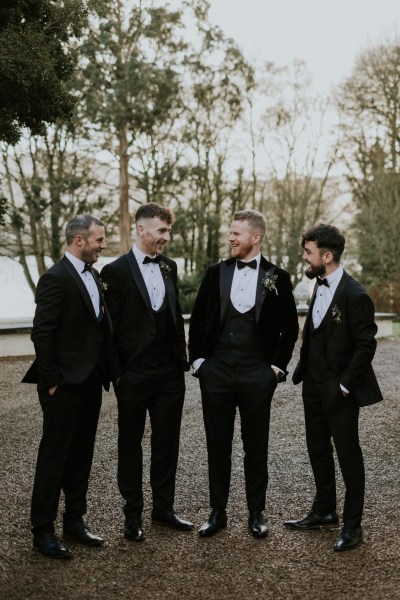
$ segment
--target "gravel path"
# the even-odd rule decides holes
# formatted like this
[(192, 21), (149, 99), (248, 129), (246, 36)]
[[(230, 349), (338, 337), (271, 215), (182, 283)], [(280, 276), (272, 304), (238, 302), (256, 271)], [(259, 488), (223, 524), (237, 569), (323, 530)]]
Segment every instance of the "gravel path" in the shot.
[[(33, 550), (29, 525), (29, 506), (34, 466), (41, 427), (41, 416), (34, 386), (18, 384), (30, 361), (26, 358), (1, 359), (0, 406), (0, 482), (0, 597), (6, 600), (23, 599), (52, 600), (129, 598), (135, 600), (193, 600), (296, 599), (319, 600), (394, 599), (400, 596), (398, 512), (400, 494), (399, 465), (399, 412), (398, 408), (400, 341), (392, 339), (379, 340), (375, 363), (385, 401), (361, 411), (360, 429), (366, 464), (367, 490), (364, 523), (365, 541), (358, 549), (341, 555), (331, 550), (338, 532), (317, 532), (301, 533), (285, 530), (281, 521), (302, 516), (309, 510), (314, 487), (304, 441), (304, 424), (300, 388), (288, 383), (279, 386), (273, 402), (270, 447), (270, 483), (267, 501), (269, 535), (266, 540), (254, 540), (247, 531), (240, 435), (236, 430), (228, 528), (213, 538), (202, 541), (195, 532), (182, 533), (151, 525), (150, 518), (151, 507), (148, 478), (149, 430), (144, 443), (146, 504), (144, 515), (145, 543), (128, 543), (122, 536), (122, 504), (116, 485), (116, 442), (117, 432), (115, 399), (112, 393), (104, 395), (89, 493), (88, 523), (94, 532), (104, 536), (106, 543), (102, 548), (86, 548), (69, 542), (75, 559), (63, 562), (44, 558)], [(209, 513), (205, 442), (197, 380), (188, 375), (186, 401), (182, 426), (181, 449), (176, 498), (176, 511), (199, 526)], [(339, 498), (341, 502), (344, 492), (338, 475)]]

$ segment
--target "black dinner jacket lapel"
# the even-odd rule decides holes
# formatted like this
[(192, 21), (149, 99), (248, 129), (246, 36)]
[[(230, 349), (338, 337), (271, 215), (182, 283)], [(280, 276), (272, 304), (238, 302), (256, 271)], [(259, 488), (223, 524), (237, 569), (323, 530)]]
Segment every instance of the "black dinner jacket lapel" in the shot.
[(230, 297), (232, 282), (236, 264), (236, 260), (234, 258), (230, 258), (224, 261), (221, 261), (220, 266), (220, 322), (222, 323), (228, 311), (230, 301)]
[[(344, 271), (342, 277), (337, 287), (331, 302), (318, 328), (318, 330), (325, 328), (327, 324), (331, 321), (332, 308), (338, 301), (341, 296), (346, 285), (349, 277)], [(310, 304), (309, 316), (312, 312), (312, 306), (315, 302), (316, 289), (314, 291), (312, 305)], [(316, 288), (319, 286), (316, 283)]]
[(145, 304), (149, 314), (152, 320), (154, 320), (154, 316), (153, 311), (151, 305), (149, 294), (137, 261), (132, 249), (126, 254), (126, 255), (131, 275), (134, 281)]
[(256, 322), (258, 322), (260, 317), (262, 308), (265, 301), (268, 295), (265, 291), (263, 287), (262, 282), (263, 278), (268, 275), (273, 275), (275, 271), (275, 266), (270, 263), (262, 256), (261, 257), (260, 264), (258, 274), (257, 286), (256, 290), (255, 309), (255, 314)]
[(96, 322), (98, 320), (91, 300), (88, 292), (86, 287), (76, 269), (72, 263), (65, 256), (61, 259), (61, 263), (68, 272), (73, 278), (86, 305), (91, 315)]
[(176, 297), (175, 290), (173, 282), (171, 275), (166, 276), (168, 277), (164, 277), (165, 290), (167, 302), (173, 322), (175, 326), (177, 320), (176, 309)]

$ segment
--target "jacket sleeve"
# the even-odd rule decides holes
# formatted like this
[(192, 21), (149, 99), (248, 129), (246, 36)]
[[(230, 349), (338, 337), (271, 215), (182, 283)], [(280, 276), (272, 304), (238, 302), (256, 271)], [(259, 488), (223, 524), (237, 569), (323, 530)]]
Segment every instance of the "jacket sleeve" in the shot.
[(277, 286), (279, 305), (279, 326), (280, 332), (275, 354), (271, 362), (282, 370), (286, 372), (286, 368), (292, 356), (294, 346), (297, 340), (299, 331), (297, 310), (294, 298), (289, 274), (283, 270), (279, 270), (279, 276)]
[(115, 267), (109, 264), (104, 266), (101, 272), (101, 278), (107, 286), (104, 296), (108, 311), (111, 321), (113, 334), (108, 344), (108, 360), (110, 371), (111, 380), (114, 381), (120, 377), (122, 372), (115, 341), (115, 334), (118, 330), (121, 302), (121, 287), (119, 283)]
[(188, 345), (189, 351), (189, 360), (192, 365), (197, 358), (205, 358), (206, 354), (206, 341), (207, 327), (208, 309), (211, 274), (211, 267), (206, 272), (204, 277), (200, 285), (190, 318), (189, 337), (189, 341)]
[(171, 261), (172, 271), (173, 275), (172, 277), (174, 285), (176, 303), (175, 307), (176, 323), (177, 340), (179, 357), (182, 367), (184, 371), (189, 371), (190, 368), (187, 357), (186, 344), (186, 339), (184, 325), (184, 320), (180, 304), (179, 297), (178, 281), (177, 268), (175, 261)]
[(375, 337), (377, 331), (377, 327), (374, 318), (374, 306), (372, 301), (366, 292), (355, 294), (349, 294), (346, 304), (346, 319), (348, 322), (352, 339), (353, 349), (352, 354), (340, 379), (342, 385), (351, 391), (364, 380), (366, 371), (370, 366), (374, 356), (377, 343)]
[(56, 350), (54, 341), (56, 338), (56, 333), (62, 318), (64, 296), (59, 279), (52, 272), (46, 272), (39, 280), (37, 287), (35, 299), (36, 307), (31, 338), (34, 344), (36, 356), (38, 375), (45, 388), (49, 389), (59, 384), (61, 379), (61, 373), (56, 361)]

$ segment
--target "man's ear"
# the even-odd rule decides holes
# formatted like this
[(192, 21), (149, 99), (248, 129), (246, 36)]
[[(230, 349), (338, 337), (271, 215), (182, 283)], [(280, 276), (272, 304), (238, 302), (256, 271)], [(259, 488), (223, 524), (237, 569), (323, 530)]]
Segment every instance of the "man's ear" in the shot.
[(74, 239), (74, 244), (79, 248), (81, 248), (84, 244), (85, 241), (82, 235), (81, 234), (77, 234)]
[(261, 233), (258, 232), (253, 234), (253, 244), (255, 245), (257, 245), (261, 244), (262, 240), (262, 236)]

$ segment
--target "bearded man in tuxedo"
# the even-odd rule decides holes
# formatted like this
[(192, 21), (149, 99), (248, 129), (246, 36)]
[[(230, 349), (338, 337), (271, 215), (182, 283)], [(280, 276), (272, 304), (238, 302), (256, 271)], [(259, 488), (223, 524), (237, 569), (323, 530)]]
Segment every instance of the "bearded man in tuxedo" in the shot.
[(107, 285), (106, 297), (114, 327), (114, 340), (111, 363), (112, 377), (118, 402), (118, 486), (125, 502), (124, 509), (125, 521), (124, 538), (138, 542), (143, 541), (142, 514), (144, 503), (142, 485), (142, 444), (147, 412), (151, 423), (151, 459), (150, 480), (153, 498), (152, 522), (181, 531), (191, 531), (193, 524), (178, 517), (174, 509), (175, 481), (178, 458), (181, 418), (185, 393), (184, 372), (190, 369), (187, 360), (183, 317), (178, 296), (176, 263), (162, 253), (165, 245), (169, 240), (174, 217), (170, 209), (154, 203), (148, 203), (141, 206), (135, 214), (137, 239), (130, 251), (103, 268), (101, 275)]
[(83, 520), (87, 508), (86, 497), (102, 396), (102, 385), (109, 390), (107, 347), (111, 332), (111, 322), (104, 301), (97, 274), (92, 267), (106, 246), (104, 224), (92, 215), (77, 215), (66, 225), (67, 248), (64, 257), (39, 278), (36, 293), (36, 310), (33, 322), (32, 339), (37, 357), (22, 382), (36, 383), (43, 414), (43, 433), (39, 448), (32, 496), (31, 515), (34, 548), (50, 558), (63, 559), (72, 557), (71, 552), (56, 537), (54, 527), (61, 491), (65, 497), (65, 511), (63, 517), (63, 529), (64, 537), (89, 546), (100, 546), (104, 540), (90, 532)]
[(359, 545), (362, 540), (361, 522), (363, 509), (365, 486), (364, 462), (358, 434), (359, 407), (379, 402), (382, 397), (371, 363), (375, 352), (377, 327), (374, 321), (374, 305), (362, 285), (343, 270), (340, 260), (345, 244), (345, 238), (335, 226), (320, 224), (305, 232), (302, 239), (303, 257), (307, 264), (306, 276), (316, 281), (310, 306), (303, 330), (303, 339), (299, 362), (293, 374), (293, 383), (303, 382), (302, 390), (305, 416), (307, 446), (316, 486), (316, 493), (310, 514), (302, 519), (284, 522), (287, 528), (303, 531), (318, 529), (334, 529), (339, 527), (339, 518), (336, 512), (336, 490), (332, 438), (334, 443), (346, 490), (343, 513), (343, 528), (334, 546), (335, 551), (349, 550)]
[(231, 258), (209, 267), (201, 284), (192, 312), (189, 333), (189, 357), (200, 382), (208, 455), (211, 515), (199, 530), (200, 537), (212, 536), (227, 525), (227, 507), (230, 483), (232, 444), (236, 409), (239, 408), (244, 454), (244, 466), (249, 529), (256, 538), (267, 536), (267, 527), (262, 513), (265, 507), (268, 478), (268, 440), (271, 402), (277, 383), (286, 380), (286, 372), (298, 334), (298, 320), (289, 274), (262, 256), (261, 247), (266, 229), (265, 217), (254, 209), (235, 212), (229, 235)]

